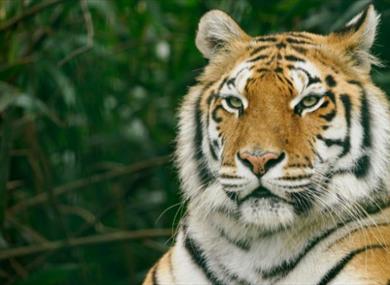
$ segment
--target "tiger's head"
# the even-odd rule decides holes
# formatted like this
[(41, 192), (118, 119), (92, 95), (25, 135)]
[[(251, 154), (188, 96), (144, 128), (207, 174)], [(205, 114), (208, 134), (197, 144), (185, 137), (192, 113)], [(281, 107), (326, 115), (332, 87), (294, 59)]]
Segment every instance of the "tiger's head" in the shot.
[(235, 218), (239, 223), (268, 230), (274, 230), (290, 226), (303, 217), (319, 215), (325, 211), (350, 212), (370, 201), (375, 202), (389, 195), (385, 186), (389, 170), (389, 105), (384, 94), (371, 82), (370, 67), (376, 60), (369, 52), (374, 40), (379, 17), (371, 4), (367, 9), (350, 21), (343, 30), (326, 35), (319, 35), (305, 32), (289, 32), (266, 36), (250, 37), (224, 12), (214, 10), (205, 14), (200, 21), (196, 41), (197, 47), (210, 62), (196, 84), (186, 96), (181, 109), (179, 127), (177, 159), (185, 197), (189, 202), (189, 210), (205, 216), (211, 213), (222, 212)]

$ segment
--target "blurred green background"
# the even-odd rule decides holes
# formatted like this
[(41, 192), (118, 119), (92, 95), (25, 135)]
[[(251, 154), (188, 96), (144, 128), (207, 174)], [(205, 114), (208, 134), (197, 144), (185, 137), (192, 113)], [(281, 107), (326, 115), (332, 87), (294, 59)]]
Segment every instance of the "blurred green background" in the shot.
[[(219, 8), (231, 14), (249, 34), (254, 35), (292, 30), (305, 30), (323, 33), (339, 28), (362, 9), (370, 1), (320, 0), (241, 1), (229, 0), (215, 1), (181, 0), (159, 1), (153, 0), (0, 0), (0, 284), (140, 284), (147, 270), (172, 243), (171, 236), (185, 207), (181, 205), (177, 175), (172, 162), (177, 119), (177, 109), (182, 98), (206, 62), (195, 48), (194, 39), (198, 20), (208, 9)], [(390, 61), (390, 0), (373, 1), (383, 16), (374, 51), (387, 66)], [(374, 68), (372, 74), (376, 83), (390, 94), (390, 68)]]

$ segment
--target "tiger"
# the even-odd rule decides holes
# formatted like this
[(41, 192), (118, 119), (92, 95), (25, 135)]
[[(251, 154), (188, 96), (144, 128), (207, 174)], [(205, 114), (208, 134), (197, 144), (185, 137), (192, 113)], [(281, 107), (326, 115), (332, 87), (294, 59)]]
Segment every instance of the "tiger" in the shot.
[(380, 17), (374, 6), (370, 4), (341, 29), (324, 35), (300, 31), (286, 32), (253, 37), (244, 32), (236, 22), (224, 12), (217, 10), (208, 11), (200, 20), (195, 42), (198, 49), (208, 62), (194, 85), (183, 99), (179, 114), (176, 158), (183, 198), (188, 209), (180, 222), (173, 247), (149, 270), (143, 285), (178, 284), (252, 285), (259, 284), (363, 284), (390, 285), (390, 106), (385, 94), (373, 82), (370, 75), (372, 66), (381, 64), (371, 51)]

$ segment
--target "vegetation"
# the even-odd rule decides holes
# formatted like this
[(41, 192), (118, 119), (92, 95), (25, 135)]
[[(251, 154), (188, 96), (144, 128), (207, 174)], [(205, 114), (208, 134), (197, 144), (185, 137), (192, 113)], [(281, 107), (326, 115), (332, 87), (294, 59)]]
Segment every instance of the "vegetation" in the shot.
[[(218, 8), (228, 12), (240, 23), (249, 34), (256, 35), (291, 30), (306, 30), (323, 33), (339, 28), (368, 4), (367, 0), (352, 1), (288, 0), (269, 1), (229, 0), (212, 1), (206, 0), (0, 0), (0, 279), (0, 284), (97, 284), (140, 284), (147, 270), (172, 243), (171, 236), (185, 207), (180, 202), (178, 179), (171, 158), (174, 148), (176, 112), (182, 97), (206, 62), (195, 48), (194, 40), (198, 19), (209, 9)], [(382, 14), (382, 23), (374, 51), (385, 63), (389, 63), (390, 27), (390, 0), (377, 0), (374, 4)], [(374, 80), (390, 95), (390, 68), (376, 68), (373, 72)]]

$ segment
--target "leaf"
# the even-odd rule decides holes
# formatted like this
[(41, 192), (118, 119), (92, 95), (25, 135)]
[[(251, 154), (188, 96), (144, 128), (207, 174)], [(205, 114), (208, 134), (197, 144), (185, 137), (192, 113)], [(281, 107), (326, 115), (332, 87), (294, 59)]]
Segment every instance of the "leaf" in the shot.
[(49, 70), (53, 78), (57, 84), (63, 95), (65, 103), (69, 106), (70, 105), (74, 105), (76, 101), (76, 98), (74, 86), (67, 76), (59, 69), (52, 66), (49, 66)]
[(59, 125), (62, 124), (57, 115), (46, 106), (46, 104), (37, 98), (25, 93), (23, 93), (16, 88), (4, 82), (0, 82), (0, 113), (4, 111), (11, 106), (22, 108), (26, 112), (33, 114), (42, 114), (48, 117), (55, 123)]

